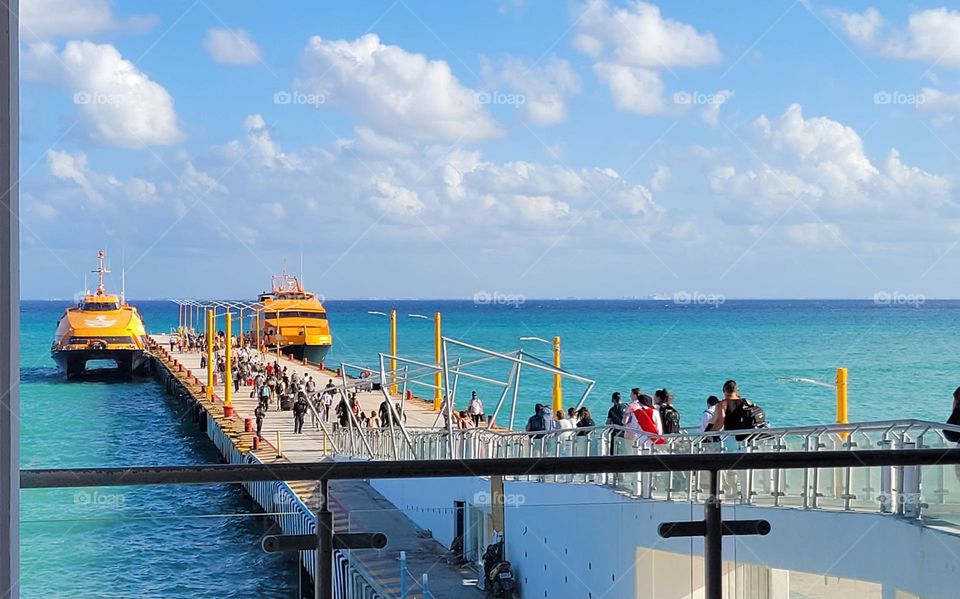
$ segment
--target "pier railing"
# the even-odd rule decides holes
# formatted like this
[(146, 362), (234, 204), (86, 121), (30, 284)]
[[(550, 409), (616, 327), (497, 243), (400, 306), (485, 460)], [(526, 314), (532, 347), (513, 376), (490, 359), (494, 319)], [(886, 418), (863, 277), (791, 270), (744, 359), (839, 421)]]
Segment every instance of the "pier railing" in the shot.
[[(619, 426), (607, 426), (538, 432), (479, 429), (454, 430), (451, 444), (448, 430), (407, 428), (409, 442), (388, 429), (363, 429), (364, 444), (353, 438), (361, 434), (355, 429), (343, 428), (333, 433), (339, 447), (349, 450), (349, 457), (376, 460), (463, 460), (493, 458), (531, 458), (621, 455), (701, 455), (721, 453), (764, 453), (844, 451), (882, 449), (903, 451), (957, 447), (945, 438), (944, 431), (960, 432), (960, 427), (919, 420), (902, 420), (708, 433), (697, 431), (671, 435), (652, 436)], [(925, 466), (845, 467), (795, 469), (733, 470), (723, 476), (720, 493), (724, 502), (763, 506), (874, 512), (927, 520), (941, 520), (960, 526), (960, 470), (951, 465), (934, 464)], [(644, 499), (700, 502), (708, 495), (706, 471), (523, 476), (512, 479), (544, 482), (605, 484)]]
[[(243, 484), (250, 495), (266, 512), (276, 514), (277, 524), (285, 535), (317, 535), (317, 516), (300, 498), (285, 481), (256, 481)], [(388, 594), (382, 589), (376, 588), (370, 581), (371, 577), (358, 569), (352, 562), (348, 553), (341, 550), (334, 550), (333, 586), (337, 591), (336, 596), (342, 599), (381, 599)], [(312, 579), (316, 576), (316, 550), (299, 551), (300, 562)], [(263, 464), (254, 454), (249, 453), (243, 463), (258, 465)]]

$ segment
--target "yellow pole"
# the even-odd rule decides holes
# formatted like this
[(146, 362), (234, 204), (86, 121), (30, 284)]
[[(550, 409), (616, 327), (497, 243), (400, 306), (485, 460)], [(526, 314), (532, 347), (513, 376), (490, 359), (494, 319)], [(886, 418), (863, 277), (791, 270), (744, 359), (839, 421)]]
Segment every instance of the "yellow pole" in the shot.
[[(554, 374), (553, 383), (553, 414), (563, 409), (562, 400), (562, 380), (560, 374)], [(555, 336), (553, 340), (554, 367), (558, 369), (561, 367), (561, 340), (560, 336)]]
[(214, 357), (215, 321), (213, 309), (208, 309), (206, 322), (207, 336), (207, 345), (206, 349), (207, 357), (207, 378), (206, 397), (208, 401), (212, 400), (214, 392), (214, 368), (215, 370)]
[(225, 362), (224, 385), (224, 416), (228, 418), (232, 417), (234, 412), (232, 402), (232, 337), (231, 325), (232, 321), (232, 313), (228, 310), (225, 317)]
[[(397, 313), (395, 309), (390, 311), (390, 352), (391, 356), (397, 356)], [(397, 364), (396, 358), (391, 358), (390, 362), (391, 376), (391, 381), (390, 394), (397, 394), (396, 376)]]
[(257, 327), (256, 328), (256, 347), (257, 355), (260, 356), (261, 346), (261, 336), (260, 309), (256, 309), (254, 314), (256, 321), (253, 326)]
[(442, 384), (442, 374), (439, 369), (442, 359), (442, 346), (441, 323), (441, 313), (437, 311), (434, 317), (435, 349), (435, 362), (438, 368), (434, 378), (435, 389), (434, 394), (434, 411), (439, 413), (442, 403), (442, 394), (441, 390)]
[(837, 424), (848, 424), (848, 387), (847, 383), (848, 377), (848, 371), (845, 367), (837, 368), (836, 375), (837, 413)]

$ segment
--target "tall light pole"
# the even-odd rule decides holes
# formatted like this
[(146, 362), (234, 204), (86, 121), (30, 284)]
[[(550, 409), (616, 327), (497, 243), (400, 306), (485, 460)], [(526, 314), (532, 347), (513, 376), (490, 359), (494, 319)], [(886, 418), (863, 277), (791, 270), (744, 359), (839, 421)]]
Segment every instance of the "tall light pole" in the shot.
[(368, 314), (374, 315), (387, 316), (390, 320), (390, 348), (389, 353), (391, 357), (390, 362), (391, 377), (390, 393), (395, 395), (397, 391), (396, 379), (397, 361), (395, 357), (397, 354), (397, 314), (396, 309), (392, 309), (389, 314), (379, 311), (368, 311)]
[[(433, 316), (434, 326), (435, 356), (435, 362), (437, 369), (434, 375), (434, 411), (439, 413), (442, 403), (442, 374), (440, 368), (442, 361), (442, 344), (441, 321), (441, 314), (438, 310)], [(421, 314), (408, 314), (408, 316), (421, 319), (430, 320), (430, 318)]]
[[(553, 351), (553, 367), (559, 370), (561, 367), (561, 340), (560, 336), (555, 336), (552, 342), (539, 337), (520, 337), (520, 341), (536, 341), (548, 345), (552, 345)], [(561, 374), (553, 374), (553, 390), (552, 397), (553, 401), (552, 410), (552, 415), (563, 410), (562, 399), (562, 381)]]
[(834, 389), (836, 394), (837, 410), (837, 424), (848, 424), (848, 369), (845, 367), (836, 368), (836, 377), (834, 383), (830, 383), (802, 377), (777, 377), (777, 381), (800, 383)]

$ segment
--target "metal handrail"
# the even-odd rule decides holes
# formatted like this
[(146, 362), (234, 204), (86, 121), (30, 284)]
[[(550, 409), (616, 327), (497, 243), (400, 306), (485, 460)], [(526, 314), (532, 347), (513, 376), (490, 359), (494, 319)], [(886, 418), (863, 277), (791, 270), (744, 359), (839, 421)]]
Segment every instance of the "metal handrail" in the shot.
[[(351, 457), (376, 461), (412, 460), (459, 460), (500, 458), (599, 457), (611, 455), (647, 455), (659, 458), (734, 453), (756, 455), (779, 454), (799, 451), (813, 455), (839, 451), (863, 454), (891, 450), (901, 453), (954, 445), (944, 438), (944, 431), (960, 431), (960, 426), (913, 419), (907, 420), (727, 431), (650, 435), (626, 427), (610, 425), (536, 432), (482, 429), (448, 429), (408, 428), (412, 448), (392, 454), (397, 438), (387, 429), (364, 429), (370, 444), (368, 451), (353, 453)], [(744, 504), (864, 511), (920, 518), (924, 510), (931, 507), (924, 499), (937, 506), (955, 502), (960, 495), (960, 487), (952, 489), (942, 465), (926, 466), (935, 470), (928, 478), (928, 489), (923, 489), (920, 469), (845, 466), (809, 468), (798, 473), (776, 466), (767, 471), (734, 471), (725, 479), (723, 499)], [(518, 480), (604, 484), (644, 499), (700, 501), (705, 495), (701, 471), (684, 473), (602, 474), (571, 476), (522, 476)], [(340, 429), (341, 446), (359, 447), (345, 441), (356, 432)], [(748, 435), (741, 443), (735, 440), (739, 435)], [(929, 442), (931, 434), (943, 443)]]

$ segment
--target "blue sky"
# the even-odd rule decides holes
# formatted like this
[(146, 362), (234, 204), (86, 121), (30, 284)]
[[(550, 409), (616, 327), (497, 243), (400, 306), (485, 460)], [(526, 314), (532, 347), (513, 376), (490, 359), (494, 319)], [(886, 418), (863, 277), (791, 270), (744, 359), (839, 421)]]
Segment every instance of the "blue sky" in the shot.
[(960, 298), (957, 197), (960, 12), (937, 2), (691, 2), (664, 4), (591, 0), (566, 3), (526, 0), (475, 3), (391, 2), (337, 3), (163, 2), (24, 0), (21, 32), (23, 297), (69, 297), (79, 290), (100, 246), (107, 247), (115, 271), (125, 262), (130, 297), (249, 297), (262, 289), (284, 260), (297, 272), (302, 254), (307, 285), (327, 297), (471, 297), (480, 292), (546, 297), (631, 297), (680, 292), (746, 297), (871, 297), (880, 292)]

